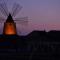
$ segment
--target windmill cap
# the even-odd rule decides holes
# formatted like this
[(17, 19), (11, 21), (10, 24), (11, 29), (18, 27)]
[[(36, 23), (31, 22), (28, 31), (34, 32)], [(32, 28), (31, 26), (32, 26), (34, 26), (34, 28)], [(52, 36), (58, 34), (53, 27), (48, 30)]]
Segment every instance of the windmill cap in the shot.
[(6, 21), (7, 22), (14, 22), (12, 17), (10, 13)]

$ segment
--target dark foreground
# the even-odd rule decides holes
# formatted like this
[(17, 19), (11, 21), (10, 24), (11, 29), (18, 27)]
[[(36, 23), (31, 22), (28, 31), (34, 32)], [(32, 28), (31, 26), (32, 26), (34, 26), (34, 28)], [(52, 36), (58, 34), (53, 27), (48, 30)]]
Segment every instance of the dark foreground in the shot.
[(16, 36), (18, 35), (12, 36), (8, 36), (0, 35), (0, 57), (1, 59), (0, 60), (4, 59), (5, 60), (5, 59), (8, 60), (34, 60), (32, 59), (37, 60), (60, 60), (60, 31), (52, 31), (48, 32), (42, 31), (33, 31), (33, 32), (26, 36)]

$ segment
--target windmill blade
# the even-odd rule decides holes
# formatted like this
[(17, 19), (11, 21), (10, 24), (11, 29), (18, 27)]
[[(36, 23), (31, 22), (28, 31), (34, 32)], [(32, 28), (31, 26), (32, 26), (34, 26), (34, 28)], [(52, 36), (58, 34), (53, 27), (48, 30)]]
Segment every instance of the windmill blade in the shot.
[(3, 13), (5, 17), (6, 15), (6, 13), (4, 9), (2, 4), (0, 4), (0, 10), (2, 13), (2, 15)]
[(7, 3), (0, 3), (0, 10), (2, 13), (3, 14), (6, 16), (8, 16), (8, 10), (6, 4)]
[(15, 20), (14, 21), (18, 23), (23, 25), (27, 25), (28, 23), (28, 17), (24, 17), (22, 18), (15, 18)]
[(15, 20), (13, 20), (19, 24), (26, 25), (28, 24), (28, 17), (23, 17), (25, 18), (15, 18)]
[(2, 3), (4, 4), (4, 8), (8, 17), (9, 13), (8, 8), (6, 3)]
[(7, 20), (0, 17), (0, 23), (6, 22), (4, 21)]
[(18, 15), (19, 12), (22, 8), (23, 7), (18, 4), (14, 3), (12, 10), (12, 11), (11, 15), (15, 17), (17, 13)]

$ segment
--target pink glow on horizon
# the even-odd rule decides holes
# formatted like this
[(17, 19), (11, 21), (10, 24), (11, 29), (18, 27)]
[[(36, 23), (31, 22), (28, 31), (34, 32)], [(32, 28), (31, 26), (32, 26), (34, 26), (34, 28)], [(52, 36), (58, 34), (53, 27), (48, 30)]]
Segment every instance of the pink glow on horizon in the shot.
[[(14, 1), (8, 0), (9, 1), (5, 0), (8, 4), (9, 8), (12, 4), (13, 5), (14, 2), (16, 2), (22, 5), (23, 7), (19, 14), (18, 13), (17, 17), (21, 17), (22, 15), (22, 17), (27, 16), (29, 17), (29, 23), (27, 27), (26, 25), (23, 29), (22, 25), (21, 27), (19, 23), (17, 26), (17, 28), (18, 34), (20, 32), (24, 33), (23, 32), (25, 33), (26, 31), (26, 33), (31, 31), (34, 30), (47, 30), (45, 31), (54, 30), (60, 30), (60, 0), (12, 0)], [(10, 8), (9, 9), (10, 11)], [(30, 21), (30, 19), (31, 19), (31, 20)], [(0, 27), (1, 27), (1, 26), (0, 25)]]

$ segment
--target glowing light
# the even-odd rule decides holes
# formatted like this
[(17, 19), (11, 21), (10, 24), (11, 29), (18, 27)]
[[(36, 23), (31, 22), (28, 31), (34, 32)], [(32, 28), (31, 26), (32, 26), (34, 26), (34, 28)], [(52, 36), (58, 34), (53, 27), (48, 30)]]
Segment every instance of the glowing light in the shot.
[(4, 32), (2, 32), (6, 35), (15, 35), (16, 34), (16, 30), (15, 23), (5, 23), (4, 26)]

